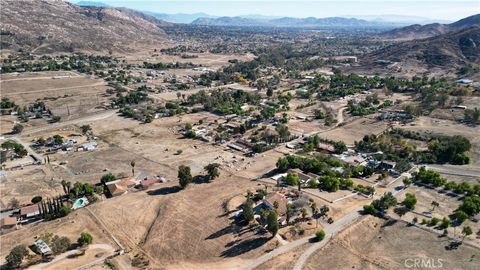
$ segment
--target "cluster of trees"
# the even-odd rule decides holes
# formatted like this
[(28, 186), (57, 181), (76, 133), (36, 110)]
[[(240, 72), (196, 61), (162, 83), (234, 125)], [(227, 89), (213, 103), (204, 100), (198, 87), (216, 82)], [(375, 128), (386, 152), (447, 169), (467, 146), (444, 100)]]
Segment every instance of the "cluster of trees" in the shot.
[(313, 136), (311, 136), (307, 138), (305, 143), (303, 147), (304, 150), (309, 152), (315, 150), (318, 146), (319, 143), (323, 143), (328, 144), (333, 146), (335, 150), (335, 153), (339, 154), (345, 151), (347, 151), (347, 147), (345, 143), (342, 141), (337, 141), (321, 138), (317, 135)]
[[(371, 167), (361, 165), (357, 166), (353, 166), (346, 164), (335, 158), (325, 155), (319, 155), (315, 157), (305, 157), (293, 155), (288, 155), (290, 156), (279, 158), (276, 164), (277, 169), (281, 172), (285, 172), (289, 169), (293, 169), (297, 168), (302, 170), (302, 171), (329, 176), (347, 178), (352, 177), (367, 177), (371, 175), (375, 172), (375, 169)], [(343, 169), (343, 173), (332, 169), (334, 167), (340, 167)]]
[(71, 213), (72, 210), (68, 204), (64, 205), (63, 202), (63, 198), (60, 196), (58, 196), (54, 198), (49, 198), (40, 202), (39, 207), (40, 213), (44, 219), (48, 220), (52, 220), (57, 218), (64, 217)]
[[(51, 233), (44, 233), (37, 238), (42, 240), (49, 246), (51, 250), (53, 255), (57, 255), (63, 253), (73, 247), (69, 238), (62, 236), (54, 235)], [(29, 253), (28, 248), (24, 245), (16, 245), (5, 258), (6, 266), (10, 268), (16, 268), (20, 266), (25, 258)], [(93, 241), (93, 237), (87, 232), (82, 232), (77, 242), (81, 246), (85, 246), (91, 244)], [(39, 253), (35, 246), (33, 246), (32, 251)]]
[(7, 150), (13, 150), (14, 153), (19, 157), (23, 157), (27, 155), (28, 153), (28, 151), (20, 144), (13, 140), (8, 140), (1, 144), (1, 148)]
[(186, 63), (179, 62), (171, 63), (161, 63), (163, 62), (155, 63), (143, 62), (143, 68), (160, 70), (171, 69), (182, 69), (198, 67), (198, 65), (196, 65), (190, 62)]
[(150, 99), (145, 91), (137, 90), (133, 91), (129, 91), (126, 95), (121, 95), (116, 98), (112, 101), (112, 104), (121, 107), (125, 107), (126, 105), (139, 104), (145, 102), (150, 101)]
[(379, 109), (381, 109), (392, 105), (394, 103), (390, 100), (385, 100), (381, 105), (379, 100), (378, 99), (377, 95), (370, 95), (365, 98), (367, 99), (362, 101), (355, 105), (351, 99), (348, 103), (348, 112), (352, 114), (354, 116), (361, 116), (368, 115), (374, 113)]
[(204, 110), (224, 115), (233, 113), (238, 114), (245, 114), (241, 108), (245, 103), (251, 105), (259, 105), (261, 97), (258, 93), (249, 93), (242, 90), (238, 90), (230, 91), (223, 89), (217, 89), (208, 93), (203, 90), (189, 96), (186, 101), (186, 105), (193, 106), (199, 104), (203, 105)]
[(457, 183), (453, 181), (449, 181), (445, 178), (441, 176), (438, 172), (431, 170), (426, 169), (425, 167), (421, 167), (419, 171), (413, 174), (413, 179), (414, 181), (438, 187), (444, 186), (442, 187), (446, 190), (450, 190), (458, 194), (476, 195), (480, 195), (480, 184), (476, 184), (472, 186), (466, 182)]
[(281, 158), (280, 157), (276, 164), (278, 170), (283, 172), (289, 169), (300, 168), (302, 171), (316, 173), (316, 174), (320, 173), (328, 175), (335, 175), (335, 172), (330, 169), (333, 167), (345, 167), (346, 165), (340, 161), (332, 157), (324, 155), (320, 155), (312, 158), (293, 155), (289, 155), (289, 156)]
[[(192, 175), (190, 166), (180, 165), (178, 169), (178, 174), (177, 178), (179, 179), (179, 184), (182, 189), (185, 189), (189, 184), (193, 182), (194, 178)], [(213, 180), (218, 177), (220, 176), (220, 164), (216, 163), (211, 163), (204, 167), (204, 169), (207, 173), (204, 177), (209, 181)]]
[(88, 73), (115, 66), (118, 61), (110, 56), (91, 55), (87, 55), (80, 53), (75, 53), (77, 54), (54, 56), (56, 57), (47, 56), (43, 56), (37, 61), (21, 61), (18, 63), (6, 63), (2, 66), (1, 73), (23, 72), (42, 71), (74, 70), (76, 70), (82, 73)]
[[(277, 209), (273, 209), (266, 211), (262, 211), (261, 215), (263, 223), (264, 222), (265, 222), (267, 230), (274, 236), (276, 235), (279, 229), (278, 216), (278, 214)], [(242, 209), (242, 216), (245, 221), (247, 224), (253, 221), (254, 220), (253, 201), (250, 196), (251, 195), (247, 195), (247, 199), (245, 203), (243, 204)]]
[[(409, 161), (417, 163), (439, 163), (464, 164), (468, 164), (470, 160), (468, 154), (471, 147), (470, 141), (466, 138), (458, 135), (452, 136), (432, 136), (428, 137), (411, 133), (394, 130), (393, 133), (386, 132), (378, 136), (374, 135), (365, 135), (362, 141), (355, 142), (356, 150), (362, 152), (375, 152), (380, 151), (384, 153), (375, 157), (379, 159), (384, 159), (396, 161)], [(428, 150), (424, 151), (417, 151), (415, 145), (404, 140), (404, 136), (408, 138), (428, 140)]]
[(18, 105), (14, 102), (9, 99), (10, 98), (2, 97), (0, 103), (0, 109), (12, 109), (16, 110), (17, 107), (18, 109)]
[(364, 205), (363, 209), (365, 214), (368, 214), (375, 215), (379, 212), (382, 213), (389, 208), (394, 206), (398, 203), (396, 198), (395, 198), (391, 192), (387, 192), (380, 198), (375, 200), (369, 205)]

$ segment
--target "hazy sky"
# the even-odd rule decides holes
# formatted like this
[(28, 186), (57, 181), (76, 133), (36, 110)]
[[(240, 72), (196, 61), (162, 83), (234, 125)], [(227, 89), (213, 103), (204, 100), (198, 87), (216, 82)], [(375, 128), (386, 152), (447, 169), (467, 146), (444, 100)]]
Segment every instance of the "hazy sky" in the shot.
[[(191, 13), (202, 12), (213, 15), (222, 16), (231, 16), (253, 14), (258, 14), (274, 16), (309, 17), (323, 17), (357, 15), (386, 15), (390, 14), (425, 17), (433, 19), (450, 20), (455, 20), (475, 14), (480, 13), (480, 0), (462, 0), (458, 1), (452, 0), (448, 1), (444, 0), (422, 0), (418, 1), (408, 0), (371, 0), (367, 1), (353, 0), (324, 0), (279, 1), (267, 0), (258, 1), (248, 0), (219, 0), (215, 1), (205, 0), (166, 0), (88, 0), (102, 2), (114, 6), (121, 6), (139, 10), (150, 11), (162, 13)], [(73, 2), (79, 1), (77, 0), (70, 0)]]

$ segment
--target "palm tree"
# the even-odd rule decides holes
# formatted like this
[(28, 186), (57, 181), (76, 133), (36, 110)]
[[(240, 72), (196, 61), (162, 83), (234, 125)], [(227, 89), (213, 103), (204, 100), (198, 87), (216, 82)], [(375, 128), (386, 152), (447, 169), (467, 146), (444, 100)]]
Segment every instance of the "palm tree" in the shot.
[(132, 176), (136, 175), (135, 174), (135, 162), (133, 159), (130, 164), (132, 168)]

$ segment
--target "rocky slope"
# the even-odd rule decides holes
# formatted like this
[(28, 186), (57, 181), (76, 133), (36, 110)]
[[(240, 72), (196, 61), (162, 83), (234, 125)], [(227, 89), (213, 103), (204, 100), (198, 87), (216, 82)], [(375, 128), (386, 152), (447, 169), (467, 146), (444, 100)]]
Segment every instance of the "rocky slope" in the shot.
[(0, 14), (1, 44), (1, 49), (17, 49), (22, 48), (37, 53), (67, 51), (132, 51), (153, 46), (157, 46), (166, 41), (166, 34), (162, 29), (167, 23), (142, 13), (127, 9), (103, 7), (81, 7), (68, 2), (57, 0), (1, 0)]

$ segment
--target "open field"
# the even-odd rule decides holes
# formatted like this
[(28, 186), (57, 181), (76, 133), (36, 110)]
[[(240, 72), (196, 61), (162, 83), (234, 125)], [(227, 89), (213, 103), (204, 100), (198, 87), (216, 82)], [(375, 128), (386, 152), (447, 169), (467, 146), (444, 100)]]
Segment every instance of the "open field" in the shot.
[(444, 247), (449, 243), (448, 239), (440, 238), (436, 235), (415, 227), (408, 227), (404, 222), (388, 222), (374, 217), (370, 217), (354, 225), (340, 234), (319, 252), (310, 257), (304, 269), (350, 269), (354, 268), (365, 269), (405, 269), (413, 259), (429, 259), (438, 264), (440, 259), (445, 269), (475, 269), (480, 262), (477, 250), (464, 245), (456, 250), (447, 251)]
[(335, 138), (335, 140), (339, 140), (343, 141), (348, 145), (353, 145), (355, 141), (360, 141), (365, 135), (376, 134), (380, 134), (387, 128), (387, 124), (388, 123), (376, 120), (374, 115), (370, 115), (370, 116), (362, 118), (358, 118), (350, 122), (345, 122), (345, 124), (333, 130), (330, 130), (319, 134), (320, 137), (330, 139)]
[[(415, 194), (417, 201), (414, 211), (416, 213), (408, 212), (402, 218), (403, 220), (410, 221), (416, 216), (420, 223), (423, 219), (430, 220), (429, 216), (441, 219), (445, 217), (452, 219), (451, 216), (462, 203), (460, 198), (450, 196), (432, 189), (412, 185), (406, 189), (398, 199), (399, 203), (405, 199), (405, 193), (411, 193)], [(452, 227), (447, 228), (449, 235), (458, 237), (461, 236), (461, 231), (463, 227), (470, 226), (474, 232), (480, 231), (480, 224), (467, 219), (462, 225), (456, 228)], [(475, 233), (465, 238), (474, 242), (480, 243), (480, 239), (477, 239)], [(438, 202), (440, 206), (433, 208), (432, 206), (432, 201)], [(388, 212), (393, 216), (397, 216), (392, 209)]]
[[(19, 105), (23, 106), (38, 100), (44, 102), (54, 115), (65, 117), (83, 114), (90, 112), (95, 111), (95, 107), (100, 106), (109, 99), (104, 95), (107, 88), (106, 84), (103, 80), (92, 79), (73, 72), (57, 71), (59, 72), (23, 73), (14, 75), (12, 74), (1, 74), (2, 78), (0, 86), (2, 90), (2, 97), (7, 97)], [(66, 76), (56, 79), (52, 78), (55, 76)]]

